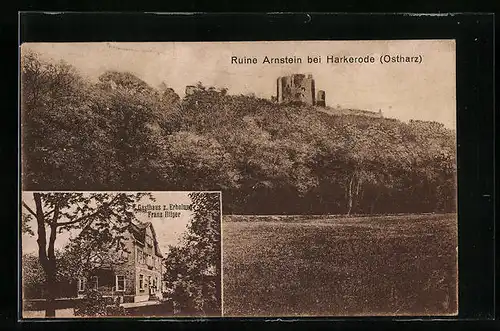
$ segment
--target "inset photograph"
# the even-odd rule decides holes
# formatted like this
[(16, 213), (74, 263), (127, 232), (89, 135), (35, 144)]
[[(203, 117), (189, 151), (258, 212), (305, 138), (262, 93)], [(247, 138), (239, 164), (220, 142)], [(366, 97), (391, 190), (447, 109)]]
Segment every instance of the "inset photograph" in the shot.
[(198, 317), (221, 316), (221, 192), (173, 192), (22, 192), (21, 237), (22, 249), (20, 262), (22, 318), (77, 318), (122, 317)]

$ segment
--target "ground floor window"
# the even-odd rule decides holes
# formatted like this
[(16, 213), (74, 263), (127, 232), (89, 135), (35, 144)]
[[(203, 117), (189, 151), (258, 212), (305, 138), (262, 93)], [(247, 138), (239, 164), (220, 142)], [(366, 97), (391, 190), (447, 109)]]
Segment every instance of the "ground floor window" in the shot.
[(92, 278), (92, 282), (93, 288), (97, 290), (98, 288), (98, 276), (93, 276)]
[(82, 277), (78, 279), (78, 291), (82, 292), (85, 291), (85, 278)]
[(153, 279), (151, 292), (154, 293), (156, 292), (156, 285), (157, 287), (156, 282), (156, 277), (154, 278)]
[(161, 287), (161, 291), (164, 292), (162, 291), (167, 291), (168, 288), (167, 283), (166, 281), (162, 280)]
[(139, 289), (142, 290), (144, 289), (144, 275), (140, 274), (139, 277)]
[(116, 278), (116, 291), (125, 291), (125, 276), (121, 275), (117, 275)]

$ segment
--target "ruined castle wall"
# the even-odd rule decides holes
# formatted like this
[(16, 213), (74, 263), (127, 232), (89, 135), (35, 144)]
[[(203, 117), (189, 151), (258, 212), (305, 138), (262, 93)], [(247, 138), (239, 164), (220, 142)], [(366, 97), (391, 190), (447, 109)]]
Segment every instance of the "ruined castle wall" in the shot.
[(315, 86), (315, 82), (311, 75), (308, 79), (309, 81), (310, 88), (311, 104), (314, 105), (316, 104), (316, 97)]
[(326, 95), (325, 91), (321, 90), (318, 90), (317, 94), (316, 103), (315, 103), (317, 106), (324, 107), (326, 106)]
[(281, 81), (281, 77), (280, 76), (277, 80), (277, 88), (276, 101), (278, 102), (282, 102), (282, 96), (283, 94)]
[(189, 85), (187, 86), (186, 86), (185, 90), (185, 94), (186, 96), (191, 95), (200, 90), (199, 89), (197, 86)]

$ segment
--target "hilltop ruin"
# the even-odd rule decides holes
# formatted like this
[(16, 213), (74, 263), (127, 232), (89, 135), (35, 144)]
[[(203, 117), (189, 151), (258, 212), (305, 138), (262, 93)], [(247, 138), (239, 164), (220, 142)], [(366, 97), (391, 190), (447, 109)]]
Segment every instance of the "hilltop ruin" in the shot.
[(323, 89), (316, 92), (315, 80), (311, 74), (291, 74), (293, 75), (277, 77), (277, 88), (275, 101), (281, 103), (298, 102), (318, 107), (318, 110), (328, 113), (339, 115), (355, 115), (373, 117), (383, 117), (381, 110), (377, 112), (355, 109), (343, 109), (338, 106), (334, 108), (327, 106), (326, 99), (326, 93)]
[(302, 102), (311, 105), (326, 106), (326, 92), (320, 89), (316, 95), (315, 82), (311, 74), (307, 75), (301, 74), (291, 74), (293, 75), (280, 77), (277, 80), (277, 94), (276, 99), (278, 103), (293, 102)]

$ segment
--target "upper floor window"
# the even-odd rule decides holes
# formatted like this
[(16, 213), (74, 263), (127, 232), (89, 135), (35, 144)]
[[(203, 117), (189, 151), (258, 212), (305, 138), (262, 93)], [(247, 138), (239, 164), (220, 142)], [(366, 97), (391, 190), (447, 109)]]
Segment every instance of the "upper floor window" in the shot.
[(138, 262), (143, 264), (144, 262), (144, 256), (143, 251), (139, 248), (137, 248), (137, 260)]
[(146, 258), (147, 260), (147, 264), (148, 266), (152, 266), (153, 265), (153, 261), (152, 256), (148, 254)]
[(162, 262), (160, 257), (156, 257), (157, 262), (156, 266), (158, 267), (156, 268), (161, 268), (161, 262)]
[(123, 261), (123, 262), (128, 260), (129, 254), (129, 252), (124, 250), (121, 250), (119, 254), (119, 259)]

